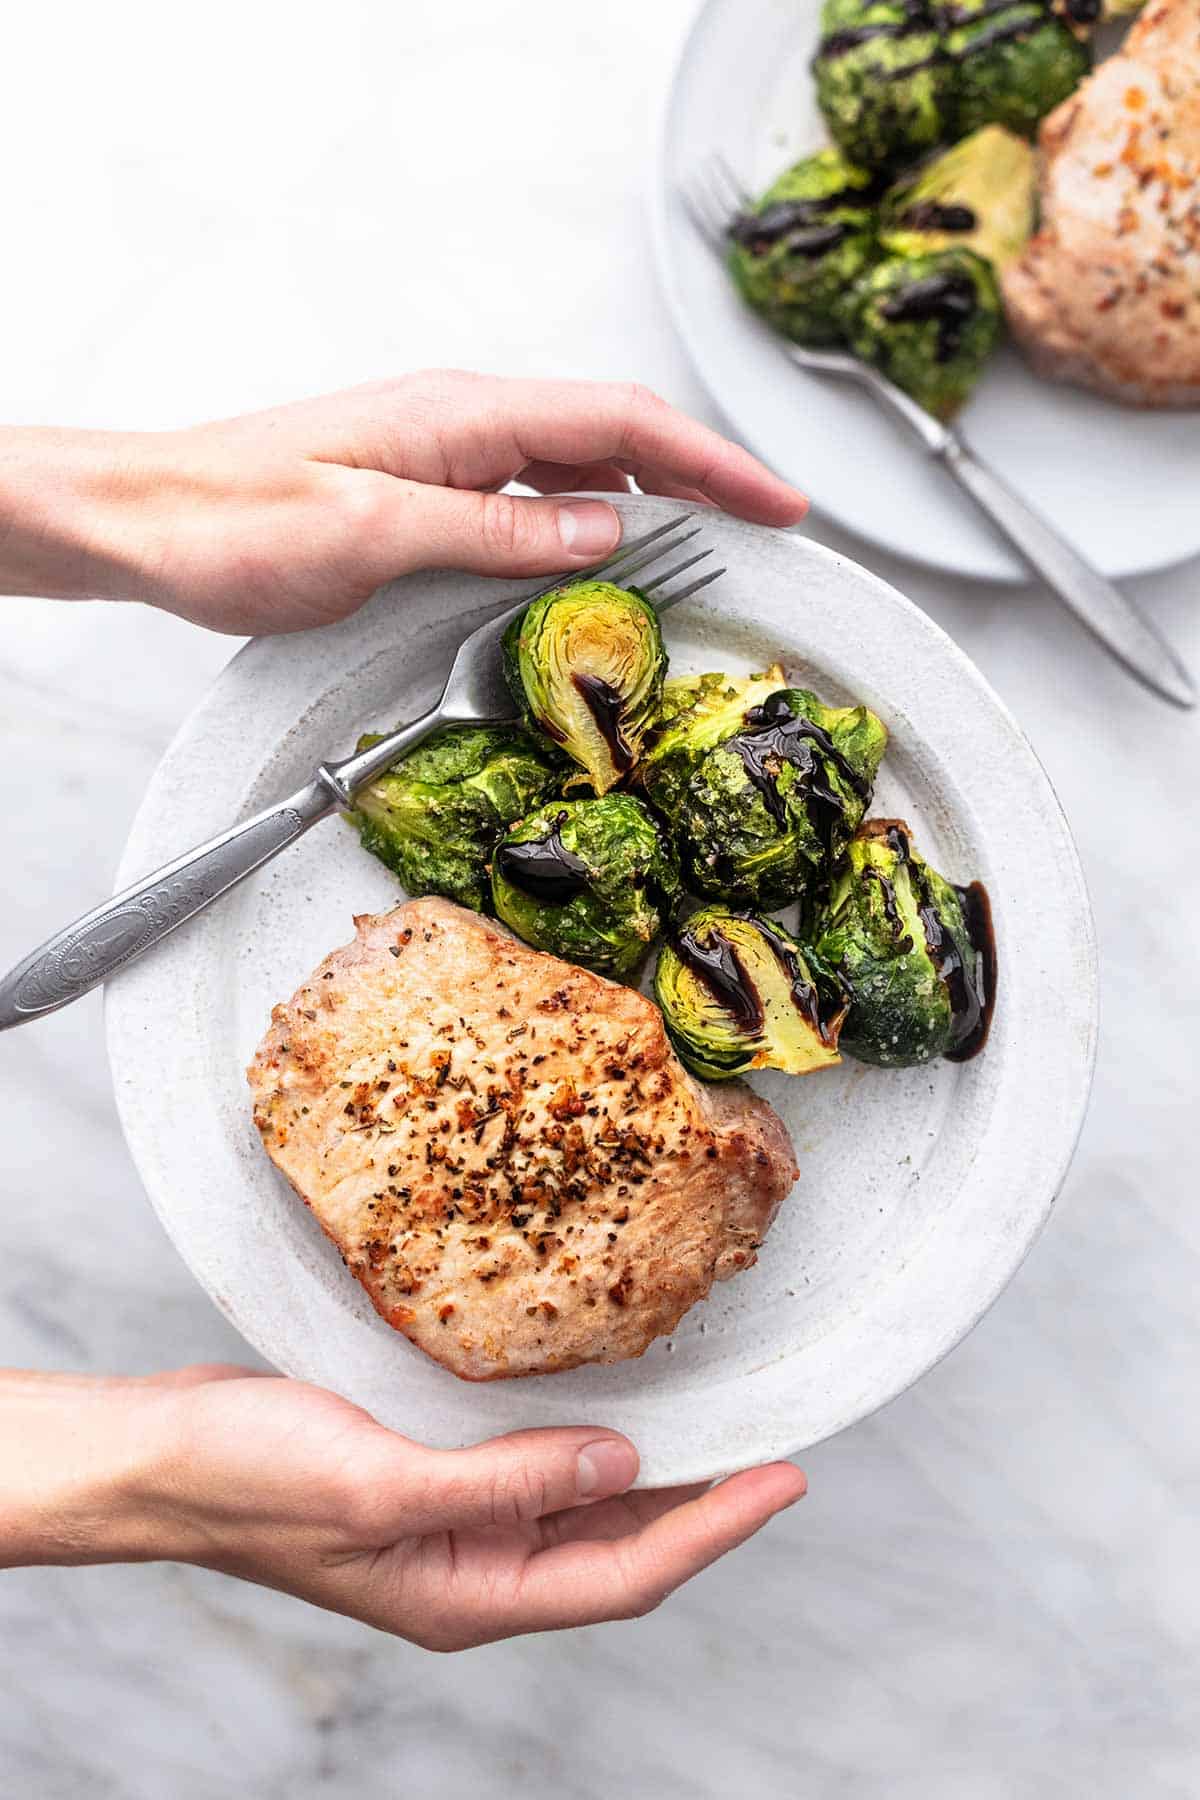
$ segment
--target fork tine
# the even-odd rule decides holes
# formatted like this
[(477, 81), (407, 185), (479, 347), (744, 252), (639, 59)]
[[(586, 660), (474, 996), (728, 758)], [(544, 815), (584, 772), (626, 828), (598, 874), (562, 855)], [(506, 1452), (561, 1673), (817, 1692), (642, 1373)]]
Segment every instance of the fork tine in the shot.
[(654, 601), (655, 609), (660, 614), (673, 607), (711, 584), (727, 572), (727, 568), (723, 566), (700, 577), (675, 593), (662, 595)]
[(622, 582), (628, 583), (629, 578), (661, 557), (677, 550), (697, 536), (702, 528), (699, 524), (692, 529), (668, 540), (621, 571)]
[(713, 554), (711, 545), (676, 565), (651, 582), (640, 584), (640, 591), (645, 595), (652, 594), (654, 590)]
[(678, 191), (685, 208), (698, 231), (714, 250), (721, 254), (724, 248), (725, 216), (713, 205), (712, 196), (703, 190), (697, 181), (692, 184), (681, 183)]
[[(692, 513), (683, 512), (629, 543), (623, 543), (608, 559), (590, 569), (560, 574), (541, 588), (526, 596), (522, 604), (538, 599), (564, 585), (583, 578), (609, 577), (623, 565), (628, 557), (652, 544), (692, 518)], [(675, 548), (675, 544), (667, 544), (634, 566), (640, 567)]]
[(744, 212), (751, 204), (751, 196), (746, 192), (731, 166), (721, 152), (715, 152), (710, 159), (710, 167), (714, 175), (730, 197), (730, 210), (734, 212)]

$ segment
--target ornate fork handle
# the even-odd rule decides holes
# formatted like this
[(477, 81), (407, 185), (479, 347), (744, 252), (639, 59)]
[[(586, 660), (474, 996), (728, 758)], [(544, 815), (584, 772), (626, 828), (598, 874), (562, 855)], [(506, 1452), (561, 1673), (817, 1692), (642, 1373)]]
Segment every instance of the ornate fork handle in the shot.
[(60, 931), (0, 981), (0, 1030), (67, 1005), (184, 923), (279, 852), (338, 806), (333, 789), (316, 779), (309, 787), (161, 868)]

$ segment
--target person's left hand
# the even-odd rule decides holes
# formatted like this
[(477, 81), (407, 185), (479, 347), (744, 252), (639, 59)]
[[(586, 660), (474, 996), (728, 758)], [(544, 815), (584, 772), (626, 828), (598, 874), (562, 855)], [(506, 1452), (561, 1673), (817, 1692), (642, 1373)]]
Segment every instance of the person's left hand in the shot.
[(786, 1462), (732, 1476), (715, 1487), (627, 1492), (638, 1471), (638, 1453), (625, 1437), (594, 1427), (526, 1430), (453, 1452), (429, 1449), (379, 1425), (368, 1413), (323, 1389), (230, 1366), (201, 1366), (138, 1381), (10, 1374), (0, 1378), (0, 1563), (170, 1559), (191, 1562), (285, 1591), (435, 1650), (455, 1650), (522, 1633), (635, 1617), (650, 1611), (683, 1582), (739, 1544), (806, 1491), (804, 1474)]

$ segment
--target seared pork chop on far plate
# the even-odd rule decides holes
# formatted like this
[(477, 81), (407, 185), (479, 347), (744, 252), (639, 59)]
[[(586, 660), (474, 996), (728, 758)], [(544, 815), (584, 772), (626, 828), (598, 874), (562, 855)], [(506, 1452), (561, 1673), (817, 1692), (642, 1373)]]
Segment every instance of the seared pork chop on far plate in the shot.
[(357, 922), (356, 940), (331, 954), (274, 1018), (249, 1070), (256, 1123), (269, 1156), (313, 1212), (382, 1316), (434, 1359), (469, 1381), (539, 1374), (638, 1356), (720, 1280), (748, 1267), (798, 1171), (785, 1127), (772, 1109), (737, 1082), (708, 1088), (689, 1076), (672, 1051), (657, 1007), (638, 992), (526, 947), (491, 923), (442, 899), (423, 899)]
[(1110, 58), (1041, 124), (1041, 225), (1021, 257), (1004, 271), (1002, 283), (1008, 323), (1039, 372), (1088, 386), (1128, 402), (1156, 407), (1200, 405), (1200, 0), (1151, 0), (1117, 54)]

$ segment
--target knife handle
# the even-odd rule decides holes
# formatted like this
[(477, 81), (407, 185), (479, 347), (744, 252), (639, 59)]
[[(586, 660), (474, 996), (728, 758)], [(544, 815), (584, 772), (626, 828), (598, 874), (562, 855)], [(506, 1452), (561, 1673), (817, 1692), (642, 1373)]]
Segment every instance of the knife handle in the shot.
[(281, 851), (341, 804), (334, 787), (321, 774), (297, 794), (161, 867), (60, 931), (0, 980), (0, 1031), (65, 1006), (150, 948)]
[(934, 454), (1012, 545), (1082, 623), (1141, 683), (1181, 708), (1196, 705), (1196, 690), (1190, 675), (1157, 630), (1131, 600), (1074, 549), (1045, 518), (1016, 493), (952, 431), (948, 431)]

